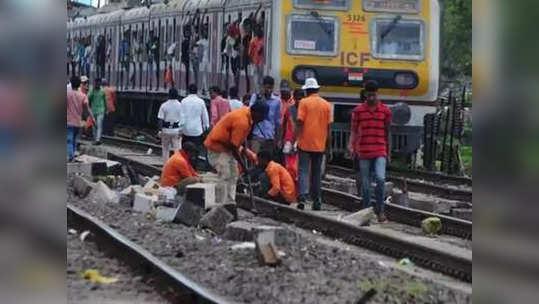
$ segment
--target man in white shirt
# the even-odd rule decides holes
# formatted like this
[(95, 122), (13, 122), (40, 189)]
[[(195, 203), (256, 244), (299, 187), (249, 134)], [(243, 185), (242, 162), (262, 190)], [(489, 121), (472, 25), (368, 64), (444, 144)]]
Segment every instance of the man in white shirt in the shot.
[(202, 38), (197, 42), (198, 50), (200, 57), (200, 64), (199, 69), (201, 78), (202, 91), (202, 95), (207, 94), (208, 90), (208, 74), (210, 66), (209, 65), (209, 42), (207, 38), (208, 33), (203, 29)]
[(182, 106), (178, 99), (178, 91), (174, 88), (170, 88), (168, 96), (168, 100), (162, 104), (158, 112), (159, 126), (161, 130), (157, 135), (161, 137), (162, 147), (162, 154), (164, 162), (166, 163), (170, 155), (170, 151), (176, 151), (180, 149), (181, 131), (185, 120), (182, 111)]
[(198, 87), (194, 84), (190, 84), (188, 87), (188, 96), (182, 100), (182, 110), (185, 120), (183, 128), (183, 136), (182, 143), (191, 142), (198, 146), (202, 146), (202, 136), (204, 132), (208, 130), (210, 125), (209, 121), (209, 117), (205, 102), (197, 96)]
[(239, 100), (238, 93), (238, 88), (234, 86), (229, 89), (229, 100), (231, 111), (238, 109), (244, 106), (242, 102)]

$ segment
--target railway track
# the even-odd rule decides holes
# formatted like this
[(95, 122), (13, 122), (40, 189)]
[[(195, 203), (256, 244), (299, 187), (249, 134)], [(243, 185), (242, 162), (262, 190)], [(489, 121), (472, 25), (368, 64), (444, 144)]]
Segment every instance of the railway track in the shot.
[[(467, 282), (472, 282), (472, 261), (471, 252), (464, 250), (456, 252), (452, 252), (404, 239), (401, 237), (388, 235), (362, 227), (358, 227), (335, 219), (296, 209), (260, 198), (255, 198), (257, 209), (261, 216), (269, 217), (282, 222), (291, 222), (299, 227), (307, 229), (315, 229), (330, 237), (338, 238), (348, 243), (370, 249), (392, 257), (399, 258), (408, 257), (416, 264), (432, 270), (452, 276)], [(417, 227), (422, 219), (428, 216), (436, 215), (397, 206), (390, 205), (388, 212), (390, 219), (401, 221), (406, 224)], [(148, 176), (160, 175), (160, 168), (134, 159), (128, 156), (124, 156), (108, 152), (108, 158), (130, 166), (135, 171)], [(344, 193), (327, 189), (324, 189), (324, 197), (333, 204), (345, 210), (354, 211), (359, 210), (359, 204), (357, 198)], [(442, 216), (442, 221), (445, 225), (443, 232), (452, 235), (471, 240), (471, 223)], [(238, 194), (238, 207), (250, 211), (251, 207), (248, 195)]]
[[(447, 199), (468, 202), (472, 202), (472, 190), (465, 185), (466, 189), (460, 188), (454, 184), (451, 185), (447, 184), (438, 184), (434, 182), (421, 179), (414, 179), (393, 174), (389, 172), (386, 179), (394, 183), (394, 185), (402, 189), (405, 183), (408, 191), (417, 192), (436, 196)], [(354, 170), (344, 167), (332, 165), (328, 165), (326, 172), (333, 174), (340, 177), (349, 178), (353, 179), (355, 174)], [(409, 174), (413, 176), (413, 173)]]
[(134, 269), (142, 270), (146, 276), (151, 276), (152, 286), (163, 295), (172, 303), (229, 303), (231, 302), (215, 294), (194, 282), (173, 268), (161, 261), (146, 250), (125, 237), (100, 220), (73, 205), (67, 204), (67, 212), (68, 226), (80, 231), (87, 230), (93, 234), (97, 247), (107, 251), (107, 254), (114, 256)]

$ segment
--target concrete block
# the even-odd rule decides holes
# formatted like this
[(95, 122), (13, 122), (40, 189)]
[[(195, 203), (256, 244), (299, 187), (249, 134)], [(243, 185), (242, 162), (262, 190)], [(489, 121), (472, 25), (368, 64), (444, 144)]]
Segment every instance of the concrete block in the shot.
[(94, 182), (102, 181), (106, 184), (111, 188), (116, 189), (123, 189), (129, 186), (130, 182), (128, 177), (112, 175), (103, 175), (101, 176), (97, 176), (93, 178)]
[(352, 214), (346, 216), (342, 218), (342, 221), (344, 221), (354, 225), (361, 226), (367, 226), (369, 225), (371, 220), (375, 219), (375, 214), (373, 209), (374, 208), (370, 207), (361, 210)]
[(150, 211), (155, 208), (155, 204), (157, 203), (158, 199), (158, 197), (154, 195), (149, 195), (141, 193), (136, 193), (134, 198), (133, 209), (140, 212), (145, 213)]
[(201, 218), (200, 223), (202, 227), (208, 228), (218, 234), (223, 234), (226, 229), (226, 225), (232, 221), (233, 217), (224, 207), (220, 206), (215, 206)]
[(109, 189), (109, 188), (106, 184), (101, 181), (100, 181), (95, 184), (95, 185), (89, 194), (89, 198), (93, 201), (97, 203), (103, 203), (101, 204), (109, 203), (113, 203), (118, 204), (119, 202), (119, 195), (115, 192)]
[(204, 209), (208, 209), (216, 205), (216, 184), (208, 183), (196, 183), (186, 187), (186, 194), (185, 199), (192, 202), (197, 205)]
[(456, 208), (452, 210), (452, 215), (455, 217), (469, 221), (472, 221), (473, 219), (473, 213), (471, 208), (469, 209), (460, 208)]
[(76, 174), (84, 175), (87, 176), (106, 175), (107, 173), (107, 168), (105, 163), (67, 163), (67, 175)]
[(173, 222), (176, 216), (178, 208), (173, 208), (162, 206), (158, 206), (156, 209), (156, 219), (162, 221), (167, 222)]
[(94, 186), (95, 185), (82, 176), (78, 175), (74, 177), (73, 182), (73, 187), (74, 193), (78, 196), (82, 198), (85, 198), (90, 192), (93, 188)]
[(83, 163), (105, 163), (106, 165), (107, 171), (104, 175), (123, 175), (122, 166), (120, 162), (109, 160), (107, 159), (107, 155), (105, 154), (104, 156), (100, 157), (93, 156), (89, 155), (81, 155), (75, 158), (76, 161)]
[(274, 241), (277, 246), (287, 246), (298, 241), (299, 236), (293, 231), (276, 226), (272, 226), (260, 225), (254, 223), (242, 221), (238, 221), (227, 224), (225, 234), (224, 232), (223, 238), (234, 241), (243, 242), (250, 242), (254, 241), (254, 232), (261, 230), (275, 230)]
[(189, 226), (197, 226), (201, 220), (202, 216), (204, 210), (199, 206), (196, 205), (189, 201), (182, 201), (179, 206), (176, 210), (175, 216), (173, 220), (174, 223), (180, 223)]
[(279, 265), (281, 262), (278, 251), (277, 247), (275, 244), (275, 230), (261, 229), (255, 229), (254, 233), (255, 251), (256, 249), (258, 259), (261, 265), (265, 265), (274, 266)]

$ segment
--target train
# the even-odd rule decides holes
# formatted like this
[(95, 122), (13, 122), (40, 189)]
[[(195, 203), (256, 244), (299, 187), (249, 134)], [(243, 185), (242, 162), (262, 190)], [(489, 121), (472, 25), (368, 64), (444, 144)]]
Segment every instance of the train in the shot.
[[(411, 155), (421, 147), (424, 115), (435, 112), (438, 102), (440, 63), (440, 28), (441, 8), (438, 0), (178, 0), (112, 11), (83, 18), (76, 18), (67, 22), (67, 74), (87, 74), (91, 78), (106, 78), (117, 90), (122, 102), (124, 116), (141, 123), (150, 123), (155, 120), (158, 103), (164, 100), (169, 87), (175, 86), (183, 96), (189, 83), (197, 83), (202, 96), (208, 97), (207, 88), (215, 84), (224, 89), (237, 85), (242, 95), (255, 92), (260, 82), (256, 74), (270, 75), (276, 80), (277, 88), (280, 81), (286, 79), (296, 88), (302, 86), (306, 77), (316, 77), (321, 87), (321, 95), (331, 102), (333, 110), (333, 151), (344, 154), (347, 145), (351, 110), (361, 102), (360, 95), (363, 84), (370, 79), (378, 82), (380, 99), (394, 110), (391, 132), (393, 153)], [(263, 41), (262, 53), (250, 56), (250, 40), (255, 37)], [(252, 56), (258, 56), (256, 65)]]

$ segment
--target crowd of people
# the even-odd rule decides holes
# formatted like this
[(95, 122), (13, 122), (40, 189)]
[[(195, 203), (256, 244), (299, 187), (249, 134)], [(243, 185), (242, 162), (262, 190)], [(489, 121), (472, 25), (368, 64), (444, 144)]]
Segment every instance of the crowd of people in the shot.
[[(236, 187), (246, 176), (258, 197), (264, 197), (302, 209), (309, 205), (315, 211), (322, 209), (321, 180), (324, 157), (331, 154), (331, 126), (333, 122), (330, 103), (319, 95), (320, 86), (315, 78), (308, 78), (302, 87), (292, 91), (288, 80), (280, 81), (280, 95), (274, 94), (275, 80), (270, 76), (264, 76), (259, 93), (244, 96), (240, 102), (237, 87), (231, 87), (228, 92), (223, 92), (216, 86), (210, 88), (211, 97), (209, 113), (204, 100), (197, 95), (197, 84), (188, 85), (188, 95), (181, 100), (175, 87), (169, 90), (168, 99), (160, 107), (158, 112), (159, 130), (158, 135), (161, 139), (164, 165), (161, 180), (163, 186), (177, 187), (181, 193), (187, 185), (203, 180), (196, 171), (200, 153), (206, 153), (207, 164), (215, 171), (225, 192), (221, 203), (235, 203)], [(363, 100), (352, 112), (349, 151), (354, 158), (354, 167), (358, 173), (358, 183), (365, 207), (371, 206), (371, 181), (376, 181), (374, 210), (380, 222), (386, 221), (384, 211), (385, 166), (391, 158), (389, 144), (391, 112), (378, 98), (376, 81), (367, 81), (362, 92)], [(100, 144), (104, 119), (114, 113), (114, 97), (109, 87), (101, 88), (104, 81), (97, 79), (93, 89), (88, 92), (88, 78), (73, 76), (67, 94), (67, 143), (68, 159), (73, 161), (77, 134), (80, 128), (84, 110), (88, 111), (88, 117), (95, 122), (93, 127), (95, 144)]]

